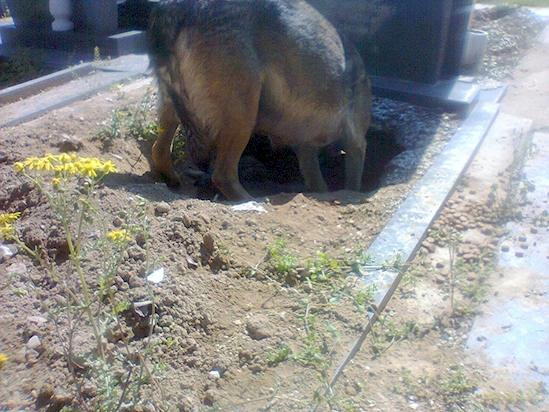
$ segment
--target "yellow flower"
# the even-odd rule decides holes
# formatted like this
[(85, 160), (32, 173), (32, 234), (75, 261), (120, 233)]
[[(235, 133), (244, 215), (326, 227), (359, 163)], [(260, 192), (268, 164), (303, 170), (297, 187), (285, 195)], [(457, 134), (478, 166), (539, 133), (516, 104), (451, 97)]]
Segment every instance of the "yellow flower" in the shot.
[(12, 224), (19, 218), (21, 214), (20, 212), (15, 212), (13, 213), (0, 213), (0, 237), (6, 240), (10, 240), (14, 238), (15, 230)]
[(11, 240), (13, 237), (15, 231), (13, 226), (10, 224), (5, 223), (7, 224), (0, 224), (0, 238), (2, 238), (6, 240)]
[(20, 217), (21, 213), (19, 212), (15, 212), (13, 213), (0, 213), (0, 225), (9, 224), (10, 224), (16, 221)]
[(52, 182), (52, 186), (56, 189), (58, 189), (60, 187), (61, 183), (61, 179), (57, 177), (55, 178), (53, 178), (51, 184)]
[(14, 167), (17, 173), (23, 172), (25, 170), (25, 166), (23, 162), (15, 162)]
[(58, 155), (48, 154), (43, 157), (30, 157), (21, 162), (16, 162), (14, 166), (17, 172), (24, 172), (28, 170), (33, 170), (45, 172), (54, 171), (57, 177), (78, 176), (88, 177), (94, 179), (102, 177), (110, 173), (116, 172), (116, 167), (112, 161), (105, 161), (95, 158), (80, 157), (75, 154), (69, 154), (63, 153)]
[(131, 240), (131, 237), (126, 229), (116, 229), (107, 233), (106, 236), (108, 239), (114, 242), (125, 242)]
[(3, 353), (0, 353), (0, 370), (8, 360), (9, 359), (8, 356)]

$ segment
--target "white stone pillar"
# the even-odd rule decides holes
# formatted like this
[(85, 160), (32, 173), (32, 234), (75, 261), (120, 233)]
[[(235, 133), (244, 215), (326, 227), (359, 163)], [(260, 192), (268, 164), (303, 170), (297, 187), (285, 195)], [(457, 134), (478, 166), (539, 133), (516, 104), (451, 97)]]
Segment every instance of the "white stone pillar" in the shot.
[(68, 31), (73, 30), (75, 24), (71, 21), (72, 13), (72, 0), (49, 0), (49, 9), (51, 14), (54, 18), (54, 21), (52, 23), (52, 31)]

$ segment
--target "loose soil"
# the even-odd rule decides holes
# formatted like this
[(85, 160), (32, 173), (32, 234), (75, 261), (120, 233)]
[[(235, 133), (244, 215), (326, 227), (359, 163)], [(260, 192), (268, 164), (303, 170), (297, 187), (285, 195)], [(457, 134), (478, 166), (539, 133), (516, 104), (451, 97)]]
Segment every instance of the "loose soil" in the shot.
[[(259, 138), (251, 145), (241, 164), (242, 181), (256, 195), (269, 195), (258, 199), (268, 212), (262, 213), (234, 211), (229, 203), (196, 198), (205, 191), (184, 173), (190, 165), (185, 160), (177, 166), (184, 180), (181, 190), (174, 192), (150, 175), (147, 158), (151, 147), (147, 141), (121, 137), (105, 145), (96, 135), (111, 123), (113, 109), (129, 108), (130, 115), (143, 109), (143, 102), (155, 103), (150, 79), (143, 79), (64, 108), (13, 129), (2, 129), (2, 161), (0, 165), (0, 211), (23, 212), (17, 226), (20, 236), (28, 245), (41, 247), (66, 270), (67, 245), (56, 218), (40, 194), (14, 172), (13, 163), (30, 156), (76, 148), (79, 155), (114, 160), (119, 173), (108, 177), (97, 192), (99, 221), (109, 230), (115, 227), (121, 211), (127, 211), (138, 196), (147, 200), (151, 224), (150, 260), (166, 269), (167, 277), (160, 285), (153, 287), (159, 319), (151, 340), (156, 349), (151, 362), (164, 368), (157, 376), (163, 389), (162, 399), (145, 407), (192, 409), (214, 404), (223, 408), (256, 410), (258, 403), (248, 403), (251, 398), (280, 398), (279, 410), (306, 408), (320, 384), (315, 369), (290, 361), (269, 368), (268, 356), (285, 344), (297, 352), (304, 345), (303, 302), (312, 292), (303, 282), (291, 285), (278, 281), (276, 273), (269, 273), (265, 262), (267, 249), (280, 238), (286, 239), (288, 252), (297, 257), (299, 270), (321, 250), (336, 259), (352, 261), (370, 242), (455, 130), (460, 119), (452, 115), (383, 99), (375, 99), (375, 129), (369, 136), (369, 160), (377, 166), (365, 172), (365, 184), (376, 189), (361, 193), (337, 191), (321, 195), (295, 192), (304, 188), (293, 156), (284, 151), (278, 158), (284, 161), (270, 162), (264, 158), (277, 158)], [(94, 381), (85, 379), (86, 397), (79, 399), (63, 354), (63, 343), (56, 331), (68, 327), (61, 321), (53, 322), (52, 313), (64, 303), (63, 287), (21, 253), (0, 264), (3, 272), (1, 296), (3, 304), (1, 349), (11, 360), (1, 373), (3, 389), (0, 404), (10, 409), (54, 408), (65, 403), (94, 409)], [(136, 243), (131, 247), (116, 279), (116, 295), (121, 301), (136, 302), (147, 296), (144, 250)], [(348, 306), (334, 306), (317, 313), (320, 322), (333, 324), (341, 335), (329, 359), (341, 358), (365, 316)], [(324, 152), (323, 161), (326, 171), (342, 169), (342, 154), (335, 146)], [(83, 353), (90, 350), (92, 336), (86, 326), (81, 326), (75, 339)], [(341, 184), (340, 171), (327, 176), (333, 188)], [(28, 340), (35, 335), (40, 338), (40, 350), (29, 349)], [(249, 329), (253, 323), (267, 335), (258, 340)], [(144, 343), (137, 339), (129, 345), (137, 350)], [(210, 371), (219, 371), (221, 378), (211, 379)], [(87, 268), (94, 273), (92, 261)], [(91, 237), (95, 228), (87, 229)]]

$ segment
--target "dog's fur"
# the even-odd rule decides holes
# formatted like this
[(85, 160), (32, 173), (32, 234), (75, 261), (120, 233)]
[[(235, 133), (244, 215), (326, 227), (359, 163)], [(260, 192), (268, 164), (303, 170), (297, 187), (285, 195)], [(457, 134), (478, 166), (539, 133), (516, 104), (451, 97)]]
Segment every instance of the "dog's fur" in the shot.
[(269, 136), (275, 145), (288, 145), (294, 148), (298, 157), (301, 172), (309, 189), (316, 191), (328, 190), (319, 167), (318, 151), (321, 147), (342, 137), (346, 156), (346, 188), (359, 191), (361, 185), (366, 142), (365, 137), (370, 121), (371, 96), (370, 85), (361, 58), (351, 44), (344, 44), (333, 26), (304, 0), (163, 0), (153, 12), (149, 29), (149, 54), (159, 82), (160, 97), (159, 120), (159, 136), (152, 150), (153, 168), (166, 179), (169, 185), (180, 184), (170, 157), (172, 141), (179, 122), (184, 123), (197, 138), (192, 157), (199, 163), (207, 163), (213, 159), (212, 183), (230, 200), (242, 200), (250, 197), (239, 182), (238, 165), (242, 153), (254, 133)]

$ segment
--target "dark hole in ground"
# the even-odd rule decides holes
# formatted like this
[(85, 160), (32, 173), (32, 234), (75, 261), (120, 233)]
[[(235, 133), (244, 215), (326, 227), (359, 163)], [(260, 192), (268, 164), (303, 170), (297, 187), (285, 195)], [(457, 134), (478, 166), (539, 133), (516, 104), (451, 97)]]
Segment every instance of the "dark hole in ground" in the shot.
[[(248, 145), (241, 159), (239, 166), (239, 175), (242, 183), (252, 196), (260, 197), (285, 192), (303, 192), (307, 190), (300, 172), (297, 158), (292, 149), (288, 148), (273, 150), (268, 137), (254, 136)], [(386, 128), (378, 126), (372, 126), (367, 135), (367, 147), (362, 189), (364, 191), (371, 191), (377, 189), (384, 174), (388, 163), (403, 150), (396, 142), (394, 133)], [(345, 155), (342, 151), (340, 144), (335, 143), (324, 148), (320, 155), (320, 159), (322, 171), (330, 190), (339, 190), (344, 188), (344, 167)], [(217, 193), (211, 182), (209, 175), (199, 173), (192, 176), (195, 180), (199, 197), (211, 199)]]

